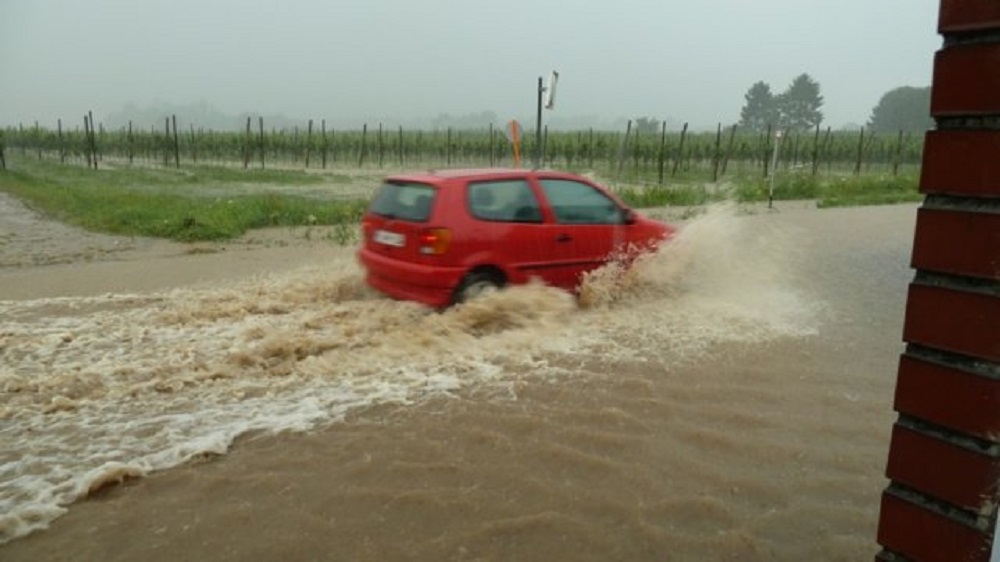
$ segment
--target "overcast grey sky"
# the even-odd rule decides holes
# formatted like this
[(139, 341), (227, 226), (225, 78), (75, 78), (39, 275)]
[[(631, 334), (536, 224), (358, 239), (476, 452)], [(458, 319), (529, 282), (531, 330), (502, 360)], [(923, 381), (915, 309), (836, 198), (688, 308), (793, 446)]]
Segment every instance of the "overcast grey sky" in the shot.
[(57, 118), (75, 122), (89, 109), (100, 118), (131, 102), (138, 105), (208, 103), (226, 113), (252, 112), (349, 122), (431, 119), (438, 115), (494, 111), (500, 119), (534, 117), (536, 80), (555, 68), (560, 74), (556, 109), (545, 118), (590, 116), (607, 121), (644, 115), (704, 127), (737, 121), (746, 90), (761, 79), (779, 93), (799, 74), (807, 72), (821, 85), (826, 125), (863, 124), (882, 94), (895, 87), (930, 85), (933, 53), (941, 45), (936, 30), (938, 0), (621, 0), (615, 1), (483, 0), (0, 0), (0, 125), (40, 122), (53, 127)]

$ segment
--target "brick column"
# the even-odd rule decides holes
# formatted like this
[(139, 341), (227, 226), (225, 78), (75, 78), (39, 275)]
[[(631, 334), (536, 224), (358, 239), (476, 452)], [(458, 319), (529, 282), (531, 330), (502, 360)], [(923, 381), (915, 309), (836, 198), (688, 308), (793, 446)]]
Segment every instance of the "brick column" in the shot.
[(892, 483), (883, 491), (877, 539), (883, 549), (875, 558), (880, 561), (1000, 561), (1000, 544), (993, 555), (1000, 481), (1000, 0), (940, 0), (939, 29), (945, 44), (935, 57), (931, 109), (937, 129), (927, 133), (920, 187), (926, 198), (918, 213), (911, 264), (917, 273), (909, 288), (903, 337), (908, 347), (900, 359), (894, 406), (899, 415), (893, 427), (886, 474)]

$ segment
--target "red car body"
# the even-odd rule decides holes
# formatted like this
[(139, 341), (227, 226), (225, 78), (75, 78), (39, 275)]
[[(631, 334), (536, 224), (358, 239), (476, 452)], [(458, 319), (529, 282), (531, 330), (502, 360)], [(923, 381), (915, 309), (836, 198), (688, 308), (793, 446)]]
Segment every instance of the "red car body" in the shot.
[(463, 300), (472, 284), (492, 285), (523, 284), (535, 277), (550, 285), (572, 291), (577, 288), (584, 273), (607, 263), (613, 256), (648, 250), (674, 235), (670, 225), (641, 216), (604, 188), (582, 176), (563, 172), (510, 169), (468, 169), (388, 176), (373, 198), (362, 222), (363, 241), (357, 257), (365, 269), (367, 285), (395, 298), (417, 301), (438, 309)]

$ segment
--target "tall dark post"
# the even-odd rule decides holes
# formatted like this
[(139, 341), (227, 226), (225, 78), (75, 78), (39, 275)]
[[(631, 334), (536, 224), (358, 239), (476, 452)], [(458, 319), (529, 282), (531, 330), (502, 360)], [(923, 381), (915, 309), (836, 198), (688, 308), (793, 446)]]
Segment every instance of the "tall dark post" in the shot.
[(175, 167), (179, 169), (179, 139), (178, 135), (177, 126), (176, 116), (175, 113), (172, 117), (173, 145), (174, 149), (174, 153)]
[(325, 122), (325, 118), (321, 122), (322, 149), (322, 168), (325, 169), (327, 164), (327, 159), (328, 141), (326, 133)]
[(248, 116), (246, 123), (246, 131), (244, 149), (244, 169), (248, 168), (252, 155), (252, 144), (251, 121), (251, 117)]
[(265, 141), (263, 123), (263, 116), (258, 116), (259, 130), (260, 153), (261, 161), (261, 168), (264, 169), (265, 165)]
[(537, 98), (537, 108), (536, 131), (536, 162), (535, 167), (540, 169), (543, 156), (542, 151), (542, 100), (544, 87), (543, 86), (543, 77), (538, 77)]
[(660, 145), (658, 153), (658, 185), (662, 185), (664, 178), (664, 170), (666, 142), (666, 121), (664, 120), (661, 124), (661, 134)]
[(722, 131), (721, 122), (717, 124), (717, 133), (713, 158), (713, 183), (718, 182), (720, 164), (722, 159), (721, 150)]
[(447, 165), (451, 167), (452, 159), (452, 130), (450, 126), (447, 130), (447, 138), (446, 140), (447, 144), (446, 148), (446, 152), (447, 158), (446, 156)]
[(688, 127), (688, 123), (684, 123), (681, 134), (678, 148), (677, 153), (671, 173), (672, 177), (676, 175), (680, 164), (684, 154), (684, 148)]
[(62, 129), (61, 119), (58, 119), (57, 122), (59, 149), (60, 163), (65, 163), (65, 158), (66, 151), (65, 149), (63, 136)]
[(358, 167), (363, 166), (365, 160), (366, 152), (366, 144), (367, 126), (366, 122), (363, 126), (360, 151)]
[(490, 167), (493, 167), (495, 164), (495, 159), (494, 150), (495, 144), (493, 123), (489, 123), (489, 145)]
[(818, 162), (819, 148), (819, 144), (820, 126), (818, 122), (815, 127), (812, 155), (812, 175), (815, 176), (817, 172)]
[(383, 166), (384, 156), (383, 125), (380, 121), (379, 126), (377, 139), (378, 159), (378, 165), (380, 169)]
[(306, 146), (305, 159), (305, 168), (309, 169), (311, 147), (312, 147), (313, 121), (311, 118), (308, 122), (308, 126)]
[(90, 129), (90, 123), (89, 118), (86, 113), (84, 116), (84, 151), (86, 156), (87, 164), (88, 169), (92, 167), (90, 148), (90, 137), (89, 133)]
[(169, 159), (170, 153), (169, 148), (170, 140), (170, 121), (169, 117), (165, 117), (165, 133), (163, 147), (164, 167), (167, 167), (169, 164)]
[(726, 152), (723, 158), (720, 172), (720, 176), (724, 176), (726, 174), (728, 163), (732, 155), (736, 132), (737, 128), (737, 124), (734, 124), (730, 131), (729, 139)]
[(857, 152), (857, 156), (854, 169), (854, 175), (859, 175), (861, 171), (862, 160), (863, 156), (864, 142), (864, 127), (860, 128), (859, 136)]
[(593, 127), (589, 128), (588, 147), (588, 166), (593, 169), (594, 161), (594, 132)]
[(92, 111), (88, 111), (89, 121), (89, 146), (94, 170), (98, 169), (98, 162), (95, 131), (94, 122)]

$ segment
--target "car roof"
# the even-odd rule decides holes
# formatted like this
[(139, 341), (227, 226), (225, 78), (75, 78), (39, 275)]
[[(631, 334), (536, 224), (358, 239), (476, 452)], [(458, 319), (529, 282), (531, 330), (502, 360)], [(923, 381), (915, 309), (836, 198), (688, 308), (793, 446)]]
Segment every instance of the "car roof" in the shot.
[(459, 179), (463, 180), (478, 179), (482, 180), (516, 178), (542, 175), (549, 177), (580, 178), (575, 174), (550, 170), (523, 169), (517, 168), (463, 168), (457, 169), (428, 170), (428, 171), (399, 174), (387, 176), (386, 181), (428, 183), (434, 184), (446, 180)]

